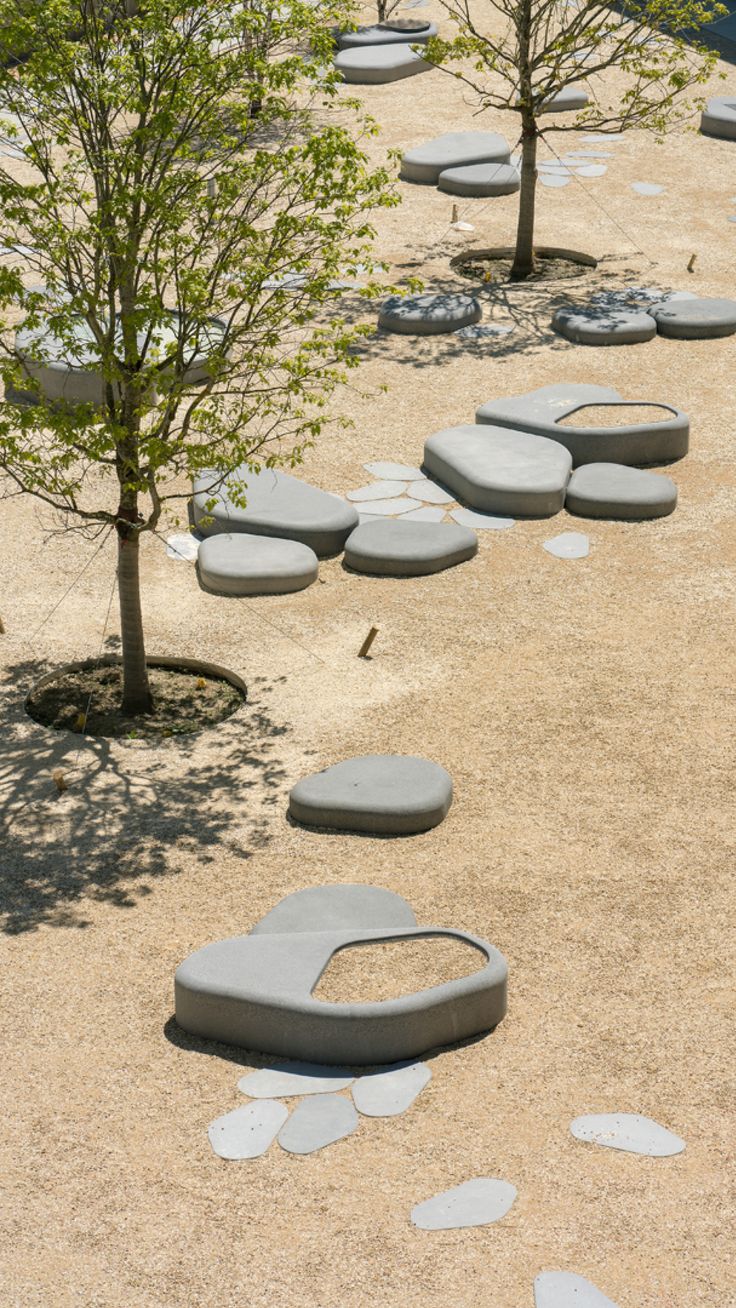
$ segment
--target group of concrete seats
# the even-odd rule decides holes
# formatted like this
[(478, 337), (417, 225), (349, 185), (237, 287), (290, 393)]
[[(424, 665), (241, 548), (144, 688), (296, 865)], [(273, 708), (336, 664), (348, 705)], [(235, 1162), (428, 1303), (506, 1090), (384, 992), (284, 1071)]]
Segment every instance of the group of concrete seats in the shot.
[(729, 97), (715, 97), (708, 100), (706, 106), (701, 115), (700, 130), (703, 134), (724, 139), (736, 141), (736, 96)]
[(667, 299), (647, 307), (563, 306), (555, 312), (552, 322), (553, 329), (572, 342), (594, 346), (626, 345), (650, 341), (656, 334), (681, 339), (706, 339), (722, 337), (736, 333), (736, 300), (723, 298), (694, 296), (684, 299)]
[(400, 175), (403, 180), (426, 185), (435, 185), (445, 192), (465, 197), (486, 197), (509, 194), (519, 189), (520, 177), (517, 168), (511, 164), (509, 145), (505, 138), (497, 133), (476, 131), (462, 131), (444, 134), (406, 152), (402, 158)]
[(381, 84), (393, 82), (430, 70), (434, 65), (423, 59), (414, 47), (425, 44), (438, 33), (436, 25), (428, 21), (406, 19), (364, 26), (351, 31), (336, 33), (335, 40), (338, 50), (334, 62), (344, 81), (355, 84)]

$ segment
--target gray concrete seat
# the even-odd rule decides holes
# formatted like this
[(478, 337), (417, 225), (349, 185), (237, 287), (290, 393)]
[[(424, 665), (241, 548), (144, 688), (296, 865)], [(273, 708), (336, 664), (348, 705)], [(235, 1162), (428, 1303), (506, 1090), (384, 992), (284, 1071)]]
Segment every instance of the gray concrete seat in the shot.
[(674, 511), (677, 501), (677, 487), (669, 477), (625, 465), (610, 463), (592, 463), (576, 468), (566, 490), (565, 507), (568, 512), (584, 517), (639, 521), (666, 516)]
[(700, 131), (704, 134), (729, 140), (736, 140), (736, 96), (728, 97), (713, 97), (707, 101), (706, 106), (701, 115)]
[[(289, 1059), (299, 1059), (331, 1065), (369, 1066), (413, 1059), (436, 1047), (460, 1041), (494, 1028), (506, 1013), (507, 966), (504, 957), (488, 942), (463, 931), (433, 926), (419, 927), (407, 901), (385, 890), (367, 885), (316, 886), (289, 896), (249, 934), (208, 944), (189, 956), (175, 971), (175, 1016), (180, 1027), (192, 1035)], [(333, 956), (341, 949), (381, 942), (418, 940), (449, 940), (467, 946), (469, 958), (478, 955), (481, 966), (443, 983), (396, 998), (370, 1003), (335, 1003), (314, 999), (312, 992)]]
[(593, 346), (610, 346), (640, 343), (651, 340), (656, 334), (656, 325), (646, 310), (593, 306), (563, 306), (555, 312), (552, 322), (553, 329), (571, 342)]
[(431, 70), (434, 66), (412, 50), (411, 43), (373, 45), (340, 51), (335, 57), (334, 64), (345, 82), (356, 84), (381, 84), (393, 82)]
[(510, 147), (505, 138), (497, 133), (478, 131), (458, 131), (444, 134), (409, 150), (402, 157), (400, 176), (405, 180), (419, 183), (436, 185), (442, 172), (451, 168), (480, 164), (493, 163), (508, 164), (510, 159)]
[(318, 578), (318, 559), (312, 549), (297, 541), (242, 533), (213, 535), (203, 541), (198, 552), (198, 571), (203, 586), (217, 593), (232, 595), (258, 595), (291, 593), (305, 588)]
[(373, 24), (361, 26), (354, 30), (336, 33), (335, 40), (339, 50), (362, 48), (379, 45), (412, 44), (425, 44), (433, 37), (437, 35), (438, 29), (436, 24), (428, 20), (424, 22), (418, 21), (414, 23), (408, 20), (406, 24)]
[(589, 102), (589, 96), (582, 88), (570, 86), (547, 98), (540, 107), (540, 113), (555, 113), (576, 111), (585, 107)]
[(366, 574), (401, 577), (432, 574), (466, 561), (476, 554), (478, 546), (477, 536), (469, 529), (454, 523), (381, 519), (374, 522), (364, 522), (348, 538), (345, 548), (345, 564), (352, 569)]
[(464, 425), (434, 433), (425, 443), (424, 460), (426, 468), (454, 490), (464, 503), (487, 513), (520, 517), (545, 518), (559, 512), (564, 502), (565, 491), (572, 467), (571, 455), (561, 444), (538, 435), (481, 425)]
[[(218, 473), (202, 472), (193, 481), (193, 513), (195, 525), (206, 536), (222, 533), (245, 533), (298, 541), (312, 549), (319, 558), (341, 553), (347, 538), (359, 521), (357, 510), (340, 497), (320, 490), (279, 470), (266, 468), (254, 474), (242, 466), (228, 480), (238, 484), (246, 498), (245, 507), (239, 507), (225, 483), (218, 486)], [(209, 509), (210, 500), (216, 501)]]
[(574, 465), (602, 462), (641, 465), (665, 463), (681, 458), (687, 453), (689, 441), (689, 420), (686, 414), (670, 405), (650, 401), (653, 412), (651, 421), (615, 426), (596, 424), (577, 426), (562, 426), (561, 419), (592, 406), (642, 407), (642, 401), (625, 401), (615, 389), (590, 384), (556, 383), (521, 395), (487, 402), (476, 410), (476, 422), (544, 435), (564, 445), (571, 453)]
[(514, 193), (520, 189), (520, 175), (516, 167), (503, 163), (483, 163), (446, 169), (439, 175), (438, 188), (447, 193), (469, 198), (478, 197), (491, 197)]
[(376, 834), (412, 834), (430, 829), (444, 820), (452, 801), (452, 780), (444, 768), (429, 760), (414, 756), (396, 755), (366, 755), (346, 760), (305, 778), (294, 786), (289, 795), (289, 813), (293, 819), (305, 825)]
[(686, 300), (668, 300), (651, 306), (648, 311), (655, 321), (657, 330), (661, 335), (681, 339), (706, 339), (723, 337), (736, 333), (736, 300), (712, 297), (700, 297)]
[(449, 333), (479, 321), (482, 316), (482, 309), (478, 300), (472, 295), (461, 293), (428, 293), (415, 295), (389, 297), (380, 308), (378, 321), (379, 327), (390, 332), (411, 335), (429, 335)]

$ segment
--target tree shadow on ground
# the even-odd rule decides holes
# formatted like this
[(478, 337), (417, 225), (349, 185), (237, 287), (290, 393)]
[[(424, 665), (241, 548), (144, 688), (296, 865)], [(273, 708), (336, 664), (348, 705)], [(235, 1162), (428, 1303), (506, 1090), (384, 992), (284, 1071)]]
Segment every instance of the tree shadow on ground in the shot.
[[(51, 730), (31, 721), (24, 709), (24, 693), (51, 667), (33, 659), (8, 668), (0, 688), (4, 727), (0, 741), (0, 929), (15, 935), (44, 925), (87, 927), (81, 901), (98, 900), (127, 909), (152, 890), (150, 881), (177, 873), (183, 854), (201, 863), (218, 863), (227, 851), (244, 860), (268, 842), (275, 812), (281, 810), (286, 773), (279, 745), (290, 729), (274, 722), (265, 706), (274, 684), (260, 677), (250, 684), (248, 701), (229, 719), (195, 736), (150, 743), (113, 741)], [(60, 790), (52, 774), (59, 769), (65, 789)]]

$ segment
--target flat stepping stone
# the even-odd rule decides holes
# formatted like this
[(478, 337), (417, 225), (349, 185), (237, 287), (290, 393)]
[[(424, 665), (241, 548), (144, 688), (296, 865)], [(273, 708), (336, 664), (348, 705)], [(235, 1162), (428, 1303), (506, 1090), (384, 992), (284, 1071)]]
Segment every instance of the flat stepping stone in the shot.
[(547, 98), (540, 106), (540, 113), (556, 113), (576, 111), (585, 107), (589, 102), (589, 95), (580, 87), (568, 87)]
[(219, 594), (246, 596), (290, 593), (304, 589), (315, 581), (318, 575), (318, 557), (311, 548), (299, 542), (243, 533), (211, 535), (201, 543), (198, 553), (198, 565), (200, 580), (207, 589)]
[(342, 32), (337, 35), (336, 42), (338, 49), (342, 50), (392, 44), (426, 44), (430, 38), (436, 36), (438, 29), (436, 24), (428, 20), (424, 21), (414, 20), (403, 23), (380, 23), (361, 26), (355, 30)]
[[(289, 795), (289, 813), (294, 820), (307, 825), (374, 834), (410, 834), (428, 830), (438, 825), (449, 811), (452, 799), (452, 779), (443, 767), (427, 759), (406, 755), (367, 755), (346, 760), (305, 778), (294, 786)], [(416, 528), (432, 524), (413, 524)]]
[(683, 1152), (686, 1146), (685, 1141), (652, 1119), (637, 1113), (587, 1115), (574, 1119), (570, 1128), (572, 1135), (579, 1140), (618, 1150), (654, 1157), (672, 1156)]
[(408, 482), (421, 479), (424, 475), (421, 469), (407, 465), (396, 463), (379, 461), (363, 464), (365, 469), (377, 478), (396, 479)]
[(355, 1076), (344, 1069), (323, 1065), (294, 1062), (258, 1069), (240, 1078), (237, 1085), (240, 1092), (254, 1099), (263, 1099), (332, 1093), (351, 1086)]
[(625, 345), (645, 342), (655, 337), (657, 328), (649, 312), (643, 309), (590, 306), (573, 307), (563, 306), (556, 311), (552, 320), (553, 329), (571, 342), (595, 346)]
[(278, 1144), (289, 1153), (304, 1155), (313, 1153), (352, 1134), (359, 1125), (358, 1115), (352, 1102), (344, 1096), (331, 1094), (320, 1097), (308, 1097), (300, 1102), (278, 1134)]
[(436, 433), (426, 441), (424, 462), (429, 471), (454, 490), (461, 501), (483, 512), (505, 516), (542, 518), (556, 514), (563, 506), (565, 492), (572, 468), (572, 457), (561, 444), (540, 436), (482, 425), (464, 425)]
[(355, 490), (348, 492), (346, 498), (352, 501), (366, 502), (372, 500), (390, 498), (403, 495), (408, 489), (407, 481), (391, 480), (379, 480), (373, 483)]
[(445, 517), (445, 508), (426, 506), (401, 516), (403, 521), (431, 522), (438, 523), (444, 521)]
[(701, 115), (700, 131), (704, 134), (729, 140), (736, 140), (736, 97), (713, 97), (707, 101), (706, 106)]
[(736, 333), (736, 300), (711, 297), (698, 297), (688, 300), (668, 300), (662, 303), (652, 305), (648, 312), (655, 321), (657, 330), (661, 335), (681, 339), (705, 339), (723, 337)]
[(422, 507), (420, 500), (406, 496), (402, 496), (383, 500), (368, 500), (357, 505), (360, 512), (368, 516), (385, 517), (401, 516)]
[(641, 521), (666, 516), (674, 511), (677, 503), (677, 486), (668, 476), (613, 463), (591, 463), (574, 470), (567, 488), (565, 507), (568, 512), (591, 518), (606, 518), (629, 521)]
[(545, 551), (557, 558), (566, 559), (575, 559), (587, 557), (589, 553), (589, 538), (582, 533), (566, 532), (544, 542), (543, 547)]
[(419, 183), (437, 185), (441, 174), (448, 169), (492, 163), (499, 164), (508, 164), (510, 159), (510, 148), (506, 139), (497, 133), (478, 131), (462, 131), (446, 133), (406, 152), (402, 157), (400, 175), (402, 179)]
[(460, 293), (407, 295), (388, 297), (381, 307), (378, 320), (379, 327), (386, 331), (411, 335), (432, 335), (452, 332), (479, 321), (483, 314), (479, 301), (472, 295)]
[(535, 1279), (534, 1284), (535, 1308), (617, 1308), (617, 1305), (585, 1278), (573, 1273), (562, 1271), (540, 1273)]
[(441, 191), (463, 197), (492, 197), (510, 194), (520, 190), (520, 175), (517, 169), (508, 163), (482, 163), (445, 169), (439, 176), (438, 186)]
[(208, 1129), (208, 1137), (213, 1150), (221, 1158), (234, 1161), (257, 1158), (264, 1154), (288, 1118), (288, 1108), (283, 1104), (271, 1099), (265, 1099), (259, 1102), (242, 1106), (212, 1122)]
[(575, 176), (594, 178), (605, 175), (608, 167), (604, 164), (585, 164), (575, 168)]
[(412, 1209), (411, 1218), (413, 1225), (424, 1230), (442, 1230), (474, 1227), (487, 1225), (499, 1220), (509, 1211), (517, 1195), (515, 1187), (509, 1183), (495, 1178), (480, 1177), (462, 1183), (417, 1205)]
[(393, 82), (431, 70), (433, 66), (414, 52), (410, 43), (382, 44), (340, 51), (333, 60), (345, 83), (360, 84), (383, 84)]
[(413, 483), (409, 487), (409, 494), (415, 498), (428, 503), (439, 504), (454, 503), (454, 498), (451, 494), (428, 478)]
[(196, 561), (200, 545), (200, 541), (189, 533), (173, 534), (166, 538), (166, 555), (178, 561)]
[(419, 1062), (406, 1062), (374, 1072), (357, 1079), (352, 1087), (352, 1096), (356, 1107), (362, 1115), (374, 1117), (392, 1117), (406, 1112), (422, 1090), (431, 1081), (432, 1072), (426, 1064)]
[(476, 554), (478, 546), (476, 534), (465, 527), (455, 523), (434, 523), (401, 518), (397, 520), (381, 519), (373, 523), (363, 523), (349, 536), (345, 549), (345, 565), (354, 570), (371, 575), (402, 577), (433, 574), (466, 561)]
[(662, 193), (664, 189), (663, 185), (644, 182), (636, 181), (631, 184), (631, 189), (638, 194), (645, 196), (654, 196)]
[(561, 188), (568, 185), (571, 178), (571, 173), (553, 172), (539, 172), (538, 177), (539, 182), (543, 185), (550, 188)]
[(311, 548), (319, 558), (341, 553), (345, 541), (358, 522), (357, 510), (339, 496), (332, 495), (277, 469), (265, 469), (252, 474), (244, 465), (227, 480), (240, 487), (236, 498), (245, 497), (245, 507), (235, 502), (224, 481), (218, 489), (217, 472), (206, 472), (198, 475), (193, 482), (193, 513), (195, 525), (204, 536), (220, 533), (244, 533), (298, 541)]
[(460, 507), (450, 511), (450, 516), (458, 523), (476, 530), (505, 530), (515, 525), (515, 518), (486, 514)]

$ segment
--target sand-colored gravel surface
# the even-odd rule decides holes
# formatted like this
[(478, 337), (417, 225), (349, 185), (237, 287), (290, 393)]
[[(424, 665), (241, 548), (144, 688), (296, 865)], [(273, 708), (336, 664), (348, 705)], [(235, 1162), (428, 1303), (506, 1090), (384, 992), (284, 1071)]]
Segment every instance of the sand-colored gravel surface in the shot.
[[(0, 740), (1, 868), (7, 933), (2, 937), (2, 1172), (0, 1304), (20, 1308), (532, 1308), (532, 1280), (540, 1270), (565, 1269), (587, 1276), (621, 1308), (724, 1308), (736, 1302), (733, 1253), (733, 1010), (735, 431), (736, 338), (591, 350), (551, 336), (548, 324), (557, 296), (631, 284), (734, 295), (736, 275), (736, 146), (680, 130), (660, 145), (638, 132), (617, 143), (606, 176), (539, 193), (538, 240), (594, 253), (600, 268), (563, 288), (488, 290), (484, 319), (516, 320), (515, 334), (476, 346), (385, 337), (365, 347), (365, 365), (335, 403), (356, 425), (309, 453), (303, 475), (337, 493), (365, 484), (368, 459), (420, 462), (424, 438), (444, 426), (471, 420), (477, 403), (565, 379), (615, 385), (628, 399), (672, 403), (692, 416), (691, 454), (671, 469), (681, 497), (674, 517), (642, 525), (559, 518), (482, 534), (476, 560), (431, 578), (389, 581), (348, 574), (338, 559), (321, 564), (319, 583), (297, 595), (250, 601), (220, 599), (199, 590), (193, 565), (171, 561), (157, 539), (144, 542), (144, 600), (151, 652), (205, 658), (231, 667), (249, 683), (250, 704), (225, 724), (188, 741), (109, 743), (47, 732), (24, 715), (23, 694), (43, 669), (99, 650), (113, 577), (113, 549), (53, 535), (45, 511), (21, 497), (0, 508), (0, 656), (4, 671)], [(183, 1037), (172, 1021), (174, 967), (195, 947), (248, 928), (285, 894), (303, 886), (351, 881), (383, 885), (409, 898), (421, 923), (461, 927), (492, 941), (509, 960), (509, 1014), (491, 1037), (429, 1058), (434, 1077), (407, 1115), (391, 1120), (363, 1119), (354, 1136), (306, 1159), (273, 1148), (256, 1163), (224, 1163), (208, 1146), (207, 1123), (242, 1102), (236, 1079), (263, 1059)], [(285, 820), (287, 790), (304, 773), (357, 753), (389, 751), (425, 754), (451, 771), (456, 797), (446, 821), (428, 834), (394, 840), (314, 833)], [(378, 215), (379, 247), (398, 277), (418, 270), (428, 286), (460, 286), (448, 260), (466, 245), (506, 244), (514, 235), (515, 197), (460, 204), (475, 233), (448, 232), (452, 201), (432, 188), (402, 186), (403, 206)], [(474, 119), (461, 87), (438, 71), (360, 93), (382, 126), (374, 157), (464, 125), (511, 131), (500, 115)], [(504, 1221), (483, 1229), (429, 1234), (409, 1225), (411, 1205), (474, 1175), (498, 1176), (515, 1184), (519, 1197)], [(576, 1143), (567, 1128), (577, 1114), (618, 1110), (649, 1114), (687, 1140), (682, 1156), (650, 1159)], [(589, 533), (589, 558), (564, 562), (543, 552), (542, 542), (565, 529)], [(355, 656), (371, 624), (380, 629), (368, 661)], [(633, 180), (662, 183), (661, 196), (635, 195)], [(69, 786), (59, 795), (50, 774), (61, 767)]]

